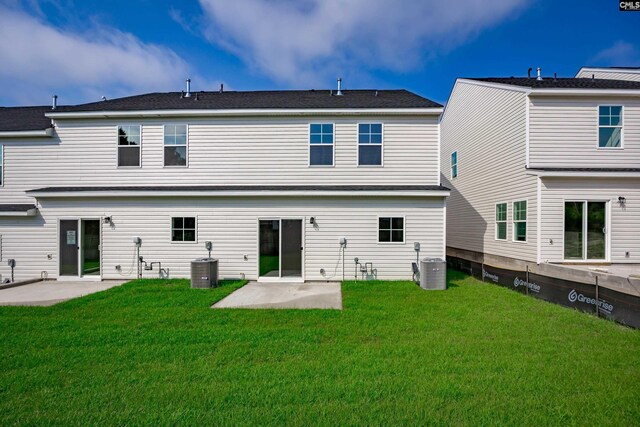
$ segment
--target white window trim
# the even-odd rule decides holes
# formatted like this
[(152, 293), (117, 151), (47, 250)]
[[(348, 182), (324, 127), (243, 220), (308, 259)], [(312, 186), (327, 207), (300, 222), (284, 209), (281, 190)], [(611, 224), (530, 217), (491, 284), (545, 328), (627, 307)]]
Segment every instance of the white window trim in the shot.
[[(494, 222), (495, 234), (494, 239), (497, 241), (508, 241), (508, 226), (509, 220), (508, 209), (509, 203), (507, 202), (496, 202), (494, 208)], [(505, 214), (506, 216), (504, 221), (498, 221), (497, 218), (497, 206), (503, 204), (506, 206)], [(506, 234), (504, 239), (502, 239), (498, 238), (498, 222), (505, 222), (506, 230)]]
[(3, 188), (5, 184), (5, 180), (4, 175), (5, 177), (5, 161), (4, 144), (0, 144), (0, 188)]
[[(198, 242), (198, 229), (199, 219), (197, 215), (190, 214), (174, 214), (169, 216), (169, 242), (172, 244), (184, 245), (197, 244)], [(173, 241), (172, 237), (173, 233), (173, 218), (195, 218), (195, 241)]]
[[(591, 263), (610, 262), (611, 246), (611, 232), (612, 227), (611, 210), (612, 200), (602, 199), (579, 199), (571, 198), (562, 200), (562, 258), (563, 262), (580, 264), (581, 263), (587, 264)], [(592, 259), (586, 258), (587, 239), (587, 235), (584, 231), (587, 220), (586, 215), (587, 203), (601, 202), (605, 203), (605, 226), (606, 230), (605, 235), (605, 259)], [(584, 257), (581, 259), (565, 259), (565, 205), (569, 202), (583, 202), (583, 253)]]
[[(458, 154), (457, 150), (453, 151), (452, 150), (450, 157), (450, 173), (451, 179), (454, 179), (458, 177), (459, 173), (458, 169), (459, 161)], [(454, 177), (453, 170), (454, 164), (452, 161), (453, 156), (454, 152), (456, 156), (456, 164), (455, 162), (456, 170), (456, 174)]]
[[(399, 215), (389, 214), (387, 215), (378, 215), (376, 218), (376, 240), (378, 245), (406, 245), (406, 235), (407, 223), (405, 215)], [(380, 232), (379, 223), (380, 218), (403, 218), (403, 242), (392, 242), (394, 241), (386, 242), (382, 242), (378, 239), (380, 238), (379, 233)]]
[[(596, 114), (597, 112), (596, 133), (596, 149), (599, 150), (609, 151), (614, 150), (624, 150), (624, 105), (620, 104), (616, 105), (610, 104), (598, 104)], [(620, 118), (621, 122), (619, 126), (621, 130), (620, 135), (620, 147), (601, 147), (599, 139), (599, 131), (600, 127), (619, 127), (617, 126), (607, 126), (599, 124), (600, 116), (600, 112), (599, 114), (600, 107), (617, 107), (621, 107)]]
[[(385, 131), (385, 127), (384, 123), (380, 122), (356, 122), (356, 132), (357, 154), (356, 162), (358, 168), (379, 168), (384, 167), (384, 149)], [(382, 139), (380, 144), (361, 144), (364, 145), (379, 145), (381, 148), (381, 161), (380, 165), (360, 165), (359, 160), (360, 158), (359, 153), (360, 149), (359, 134), (359, 126), (362, 124), (369, 124), (367, 125), (376, 124), (381, 124), (381, 137)]]
[[(528, 203), (528, 199), (519, 199), (521, 200), (516, 200), (512, 202), (512, 214), (511, 218), (512, 228), (512, 242), (517, 243), (524, 244), (528, 243), (529, 226), (528, 225), (529, 216), (528, 212), (530, 204)], [(526, 204), (525, 217), (524, 221), (520, 220), (516, 221), (515, 218), (515, 204), (521, 202), (525, 202)], [(516, 240), (516, 229), (515, 222), (524, 222), (526, 224), (525, 240)]]
[[(309, 122), (307, 128), (307, 147), (308, 151), (307, 155), (308, 167), (313, 168), (330, 168), (335, 167), (336, 161), (336, 129), (335, 122)], [(316, 124), (324, 125), (325, 124), (331, 124), (333, 127), (333, 139), (332, 148), (333, 152), (331, 165), (311, 165), (311, 149), (312, 145), (310, 140), (311, 130), (311, 124), (317, 125)], [(312, 144), (315, 145), (328, 145), (326, 144)]]
[[(116, 159), (116, 165), (118, 169), (134, 169), (142, 167), (142, 140), (143, 124), (120, 124), (116, 125), (116, 144), (117, 148)], [(119, 166), (119, 154), (120, 150), (119, 139), (119, 129), (123, 126), (137, 126), (140, 128), (139, 133), (140, 137), (139, 150), (139, 166)], [(121, 146), (124, 147), (133, 147), (131, 146)]]
[[(176, 168), (180, 169), (189, 167), (189, 124), (182, 122), (166, 122), (162, 124), (162, 150), (163, 168)], [(165, 147), (170, 145), (165, 145), (165, 126), (168, 125), (184, 125), (186, 129), (185, 141), (186, 153), (186, 165), (165, 165)], [(169, 146), (178, 147), (183, 145), (171, 145)]]

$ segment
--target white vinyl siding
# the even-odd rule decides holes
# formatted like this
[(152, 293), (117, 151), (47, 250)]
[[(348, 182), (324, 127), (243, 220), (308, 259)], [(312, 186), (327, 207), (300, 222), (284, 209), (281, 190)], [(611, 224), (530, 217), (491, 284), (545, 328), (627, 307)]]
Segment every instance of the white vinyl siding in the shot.
[[(162, 267), (170, 269), (170, 277), (190, 277), (190, 261), (207, 255), (204, 246), (199, 244), (173, 244), (168, 237), (169, 217), (196, 216), (199, 241), (213, 241), (213, 258), (219, 259), (220, 278), (257, 278), (258, 218), (269, 217), (303, 218), (304, 228), (304, 267), (306, 280), (342, 280), (341, 267), (333, 277), (336, 262), (342, 262), (339, 253), (339, 239), (344, 236), (349, 241), (344, 274), (353, 279), (353, 257), (357, 256), (364, 262), (372, 262), (379, 279), (411, 279), (410, 261), (416, 258), (412, 245), (378, 245), (378, 218), (396, 216), (401, 211), (405, 217), (405, 241), (421, 242), (421, 254), (431, 257), (444, 257), (444, 202), (442, 198), (361, 197), (311, 198), (198, 198), (176, 197), (170, 198), (42, 200), (41, 217), (0, 220), (0, 232), (3, 236), (4, 256), (16, 259), (19, 267), (16, 271), (17, 279), (39, 277), (43, 269), (52, 277), (57, 277), (57, 217), (99, 217), (110, 215), (114, 226), (101, 222), (102, 238), (103, 274), (106, 279), (135, 278), (135, 268), (130, 275), (121, 276), (115, 267), (119, 264), (126, 273), (135, 257), (131, 236), (141, 236), (145, 260), (162, 262)], [(6, 276), (8, 269), (5, 262), (0, 267), (0, 274)], [(157, 273), (144, 271), (144, 277), (155, 278)], [(309, 223), (312, 215), (319, 226)]]
[(634, 81), (640, 82), (640, 70), (635, 70), (626, 72), (620, 69), (614, 70), (592, 70), (584, 69), (579, 72), (575, 77), (582, 78), (592, 78), (593, 75), (597, 79), (623, 80)]
[(4, 146), (0, 144), (0, 186), (1, 188), (4, 184)]
[[(580, 97), (568, 98), (530, 97), (530, 167), (585, 168), (637, 168), (640, 163), (640, 100), (631, 98), (594, 98)], [(599, 148), (599, 106), (622, 106), (621, 122), (623, 126), (621, 133), (622, 148)]]
[[(520, 92), (483, 86), (459, 81), (455, 86), (447, 105), (445, 114), (441, 122), (442, 154), (443, 185), (452, 189), (451, 194), (447, 201), (447, 246), (477, 252), (532, 261), (537, 260), (536, 220), (537, 178), (526, 171), (526, 95)], [(505, 240), (496, 239), (496, 202), (506, 203), (511, 207), (513, 202), (528, 199), (527, 242), (514, 242), (510, 236)], [(451, 154), (457, 151), (457, 160), (464, 159), (464, 172), (454, 179), (450, 179), (451, 163)], [(511, 229), (513, 222), (513, 213), (510, 207), (507, 211), (507, 223)]]
[[(608, 201), (608, 215), (607, 238), (609, 247), (609, 261), (613, 263), (640, 263), (640, 178), (586, 178), (578, 179), (544, 178), (542, 182), (542, 223), (541, 238), (542, 260), (548, 262), (564, 262), (564, 212), (565, 202), (573, 200), (590, 201)], [(623, 206), (617, 201), (620, 196), (624, 196), (626, 200)]]

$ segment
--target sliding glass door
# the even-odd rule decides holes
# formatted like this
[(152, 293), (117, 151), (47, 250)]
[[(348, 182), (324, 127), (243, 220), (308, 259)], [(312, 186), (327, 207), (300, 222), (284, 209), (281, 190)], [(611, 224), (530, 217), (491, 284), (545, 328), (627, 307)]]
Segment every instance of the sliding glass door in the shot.
[(303, 221), (300, 219), (270, 219), (266, 220), (259, 220), (259, 277), (264, 278), (302, 278), (302, 227)]
[(565, 203), (564, 240), (564, 258), (569, 261), (574, 260), (595, 260), (602, 261), (606, 260), (606, 202), (578, 201), (570, 201)]

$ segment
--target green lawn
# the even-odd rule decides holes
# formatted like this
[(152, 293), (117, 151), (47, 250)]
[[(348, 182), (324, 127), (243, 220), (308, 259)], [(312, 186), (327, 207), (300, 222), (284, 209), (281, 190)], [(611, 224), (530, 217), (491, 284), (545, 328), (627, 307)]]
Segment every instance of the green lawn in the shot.
[(211, 310), (210, 305), (242, 285), (236, 281), (211, 290), (189, 289), (187, 281), (139, 281), (52, 307), (0, 307), (0, 424), (59, 425), (253, 425), (257, 424), (370, 425), (639, 425), (640, 416), (640, 331), (544, 302), (449, 271), (451, 288), (445, 292), (425, 292), (408, 282), (346, 282), (343, 287), (344, 311), (246, 310)]

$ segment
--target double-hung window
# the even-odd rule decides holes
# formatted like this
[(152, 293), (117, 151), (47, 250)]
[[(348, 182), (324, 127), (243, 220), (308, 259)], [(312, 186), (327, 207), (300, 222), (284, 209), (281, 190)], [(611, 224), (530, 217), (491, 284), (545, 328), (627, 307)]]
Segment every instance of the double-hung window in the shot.
[(382, 166), (382, 123), (372, 123), (370, 124), (358, 124), (358, 166)]
[(196, 242), (196, 217), (171, 217), (171, 242)]
[(517, 201), (513, 203), (513, 240), (515, 241), (526, 242), (527, 224), (527, 201)]
[(599, 106), (599, 148), (622, 148), (622, 106)]
[(496, 206), (495, 218), (496, 230), (496, 240), (507, 240), (507, 203), (497, 203)]
[(141, 162), (141, 127), (138, 125), (122, 125), (118, 127), (118, 167), (139, 167)]
[(404, 243), (404, 217), (379, 217), (378, 222), (378, 226), (379, 230), (378, 235), (380, 243)]
[(310, 124), (310, 153), (309, 166), (333, 166), (334, 142), (334, 124), (319, 124)]
[(451, 155), (451, 177), (455, 179), (458, 175), (458, 158), (457, 151), (453, 151)]
[(188, 150), (187, 129), (187, 125), (183, 124), (164, 125), (164, 166), (187, 166)]

